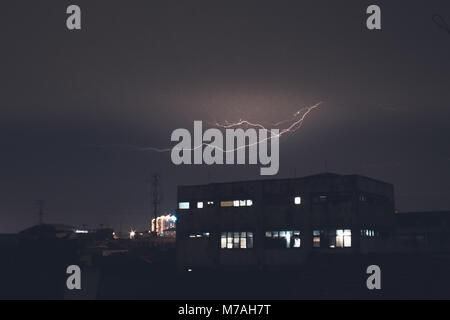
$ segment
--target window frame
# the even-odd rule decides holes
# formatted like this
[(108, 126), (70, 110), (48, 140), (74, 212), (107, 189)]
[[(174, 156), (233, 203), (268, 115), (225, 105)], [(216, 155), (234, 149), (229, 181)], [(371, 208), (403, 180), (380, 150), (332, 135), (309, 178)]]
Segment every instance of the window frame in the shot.
[[(284, 230), (269, 230), (265, 231), (264, 236), (265, 239), (279, 239), (283, 238), (285, 244), (283, 247), (277, 248), (267, 248), (270, 249), (282, 249), (280, 250), (289, 249), (301, 249), (302, 247), (302, 242), (301, 231), (300, 229), (292, 230), (286, 229), (282, 229)], [(299, 246), (295, 246), (295, 240), (298, 239), (299, 241)], [(289, 237), (286, 236), (289, 234)], [(289, 244), (288, 241), (288, 237), (289, 239)]]
[[(221, 250), (226, 250), (230, 249), (239, 250), (246, 250), (254, 248), (254, 231), (228, 231), (226, 232), (220, 232), (220, 240), (219, 244)], [(251, 243), (251, 247), (247, 246)]]
[[(181, 210), (187, 210), (191, 209), (190, 206), (190, 202), (188, 201), (179, 201), (178, 204), (178, 209)], [(187, 207), (182, 207), (183, 204), (187, 204)]]

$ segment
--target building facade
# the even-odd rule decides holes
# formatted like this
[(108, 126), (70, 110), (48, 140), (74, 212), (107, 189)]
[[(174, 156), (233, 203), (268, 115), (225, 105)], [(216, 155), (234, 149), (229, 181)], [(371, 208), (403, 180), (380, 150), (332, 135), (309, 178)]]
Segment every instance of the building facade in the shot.
[(358, 175), (341, 175), (326, 173), (301, 178), (270, 180), (261, 180), (178, 187), (177, 234), (177, 264), (180, 269), (197, 268), (214, 268), (255, 267), (261, 269), (280, 266), (293, 266), (302, 264), (310, 253), (343, 254), (353, 252), (375, 252), (383, 250), (383, 244), (393, 225), (394, 201), (394, 185)]
[(411, 253), (450, 252), (450, 211), (427, 211), (423, 212), (404, 212), (395, 214), (395, 231), (391, 238), (391, 246), (394, 252)]

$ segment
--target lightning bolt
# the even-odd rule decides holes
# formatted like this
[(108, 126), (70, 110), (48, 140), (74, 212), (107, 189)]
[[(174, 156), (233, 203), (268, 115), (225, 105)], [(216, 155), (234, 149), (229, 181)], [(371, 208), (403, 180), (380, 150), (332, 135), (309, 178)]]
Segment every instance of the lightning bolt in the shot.
[[(294, 133), (302, 127), (304, 121), (312, 111), (320, 106), (323, 102), (319, 102), (314, 105), (300, 109), (294, 113), (292, 117), (275, 123), (270, 123), (268, 128), (260, 123), (254, 123), (247, 120), (240, 119), (239, 121), (232, 123), (226, 122), (223, 124), (216, 122), (214, 125), (219, 128), (225, 129), (240, 128), (248, 128), (250, 127), (264, 129), (269, 131), (270, 135), (267, 137), (254, 143), (242, 145), (230, 150), (224, 150), (224, 149), (205, 142), (192, 148), (186, 148), (182, 149), (178, 148), (167, 148), (145, 147), (141, 147), (132, 145), (118, 144), (107, 144), (96, 147), (109, 148), (122, 148), (127, 149), (130, 151), (138, 151), (142, 152), (147, 151), (151, 151), (160, 153), (169, 152), (173, 150), (181, 151), (183, 150), (188, 151), (192, 151), (208, 146), (223, 152), (232, 152), (250, 147), (275, 138), (279, 138), (284, 135), (290, 133)], [(286, 123), (290, 124), (287, 127), (279, 130), (278, 135), (271, 132), (270, 127), (273, 128)]]
[[(303, 122), (311, 111), (320, 106), (323, 102), (321, 102), (309, 107), (303, 108), (297, 111), (293, 114), (292, 118), (280, 121), (279, 122), (270, 124), (271, 127), (276, 127), (283, 123), (292, 122), (287, 128), (281, 130), (279, 136), (283, 135), (288, 132), (294, 132), (298, 130), (301, 126)], [(244, 127), (257, 127), (263, 129), (270, 130), (270, 128), (266, 127), (262, 124), (258, 123), (253, 123), (242, 119), (237, 122), (231, 123), (226, 122), (225, 124), (217, 123), (216, 121), (215, 125), (225, 129), (229, 128)]]

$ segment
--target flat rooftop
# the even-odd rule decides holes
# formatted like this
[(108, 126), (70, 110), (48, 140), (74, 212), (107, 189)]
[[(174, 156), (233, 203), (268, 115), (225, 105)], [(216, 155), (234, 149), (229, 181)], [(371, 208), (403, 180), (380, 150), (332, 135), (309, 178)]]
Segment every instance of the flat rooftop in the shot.
[(354, 174), (345, 175), (327, 172), (323, 173), (315, 174), (302, 177), (286, 178), (261, 179), (249, 180), (244, 180), (224, 182), (217, 182), (205, 184), (191, 185), (181, 185), (178, 187), (195, 187), (206, 186), (223, 185), (230, 184), (251, 183), (274, 182), (304, 181), (318, 179), (326, 179), (347, 178), (351, 178), (355, 179), (359, 178), (379, 183), (393, 186), (393, 184), (383, 181), (372, 178), (366, 176)]

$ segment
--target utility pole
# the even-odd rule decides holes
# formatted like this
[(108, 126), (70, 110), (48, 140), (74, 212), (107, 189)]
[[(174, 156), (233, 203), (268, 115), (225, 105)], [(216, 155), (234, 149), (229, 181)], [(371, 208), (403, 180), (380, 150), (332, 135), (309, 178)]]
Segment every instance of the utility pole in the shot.
[(123, 217), (123, 214), (120, 218), (119, 229), (119, 234), (122, 239), (123, 234), (122, 236), (122, 233)]
[(43, 220), (44, 212), (45, 201), (43, 200), (38, 200), (37, 202), (39, 207), (38, 216), (38, 224), (41, 225), (43, 224)]
[(159, 185), (160, 179), (158, 175), (154, 174), (152, 178), (152, 189), (153, 211), (153, 215), (155, 220), (154, 229), (154, 233), (156, 237), (157, 235), (157, 220), (158, 208), (160, 201), (160, 196)]

